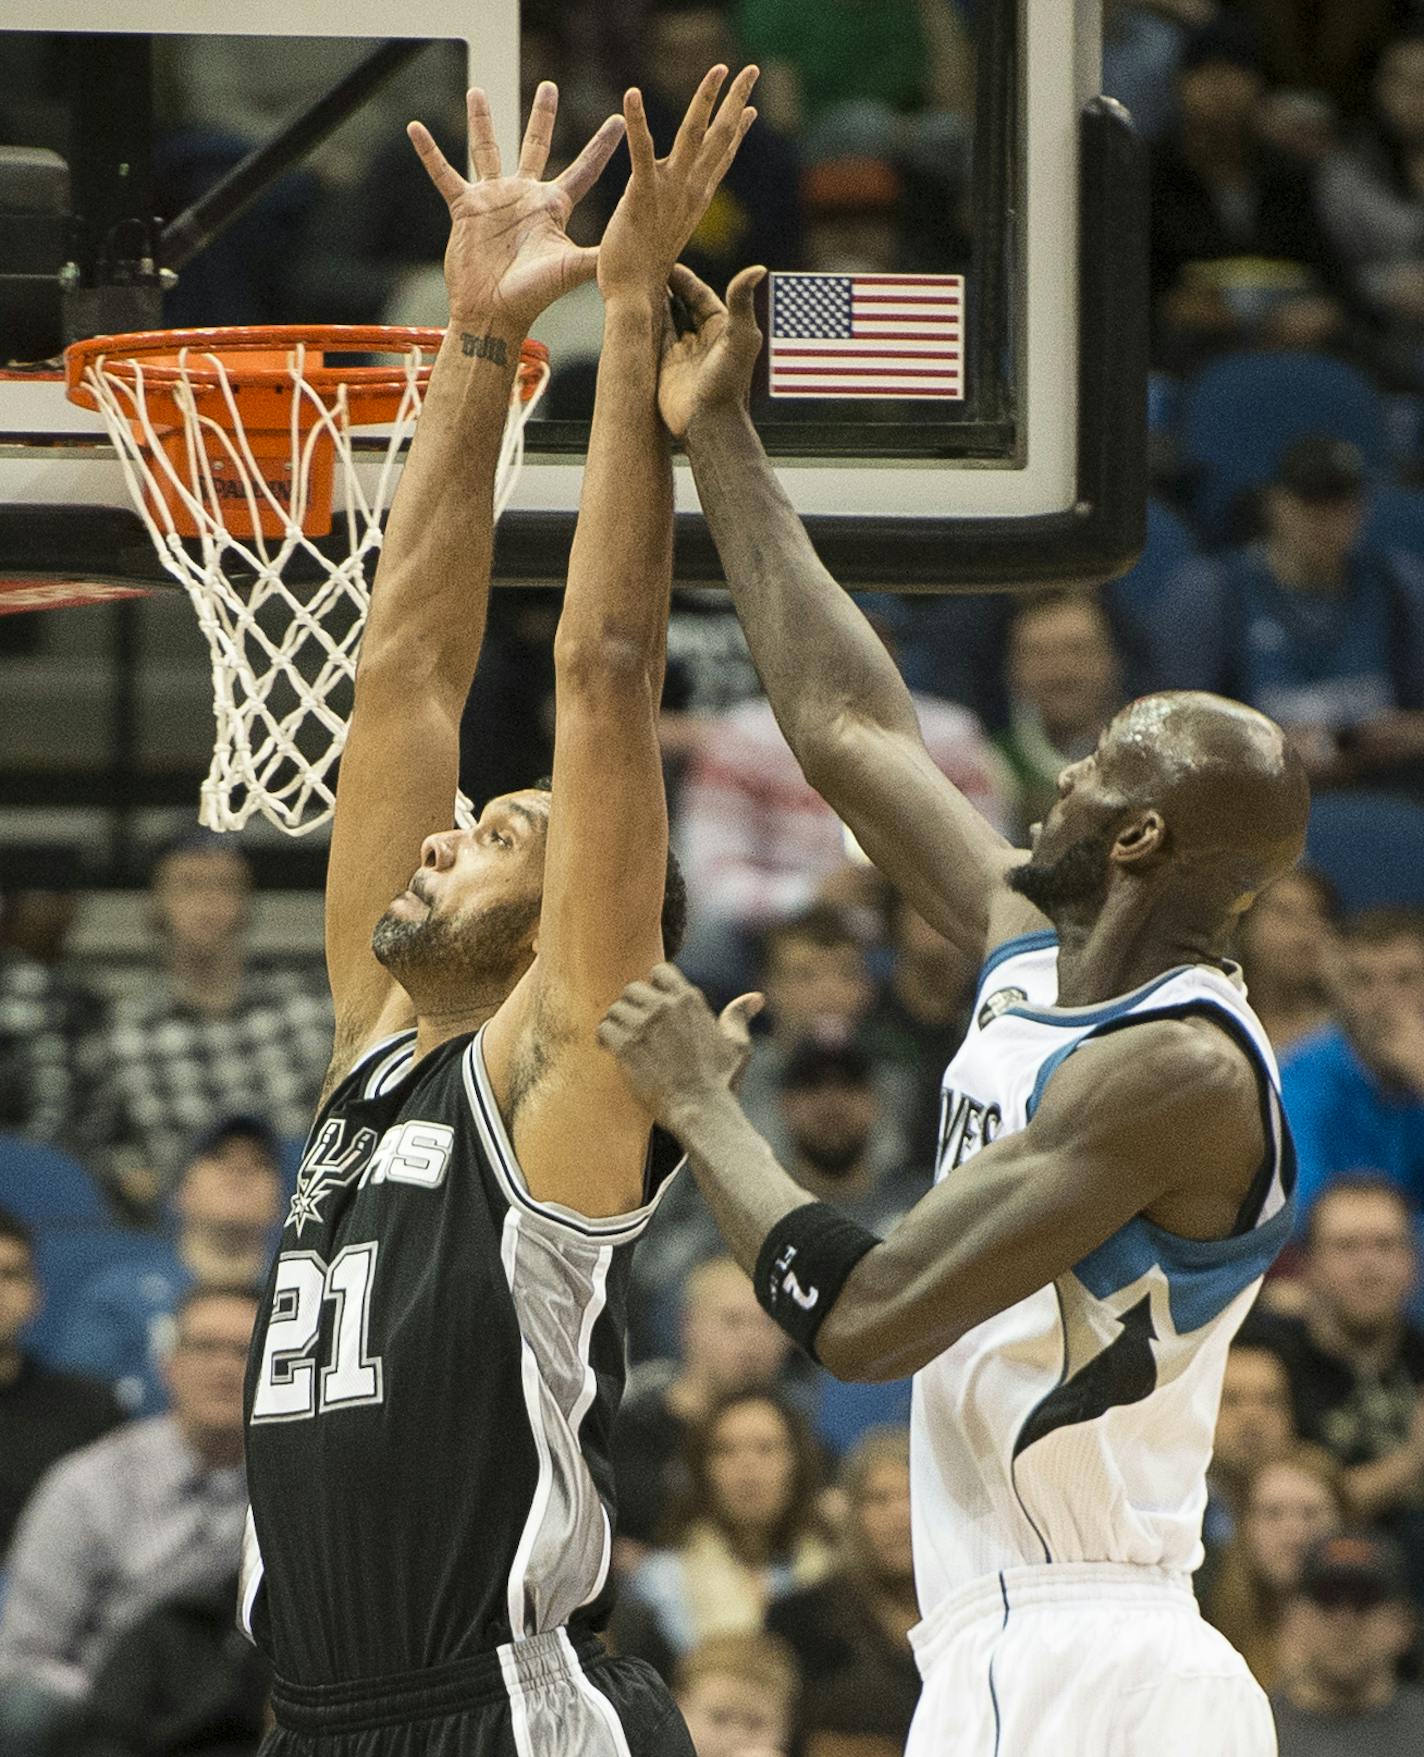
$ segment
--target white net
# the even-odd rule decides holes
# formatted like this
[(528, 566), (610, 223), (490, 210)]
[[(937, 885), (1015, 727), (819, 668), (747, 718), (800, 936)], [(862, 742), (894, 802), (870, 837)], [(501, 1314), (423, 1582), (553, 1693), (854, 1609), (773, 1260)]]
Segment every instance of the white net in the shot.
[[(330, 819), (369, 594), (368, 569), (382, 544), (381, 513), (391, 499), (402, 453), (420, 411), (423, 354), (413, 345), (393, 372), (402, 381), (383, 441), (356, 459), (346, 385), (320, 392), (306, 379), (307, 347), (298, 343), (287, 352), (284, 378), (290, 383), (290, 430), (275, 481), (272, 456), (256, 456), (224, 359), (196, 349), (182, 349), (161, 372), (147, 372), (142, 359), (101, 355), (85, 365), (82, 381), (104, 416), (133, 499), (165, 570), (184, 587), (208, 644), (214, 693), (215, 745), (211, 767), (201, 790), (199, 821), (211, 830), (238, 830), (258, 813), (288, 835), (305, 835)], [(494, 513), (497, 519), (513, 492), (523, 459), (525, 426), (547, 383), (550, 368), (542, 360), (531, 383), (515, 384), (498, 465)], [(302, 527), (325, 446), (334, 452), (332, 541), (309, 537)], [(461, 794), (456, 801), (456, 822), (472, 822), (470, 804)], [(179, 411), (179, 435), (158, 415), (154, 408)], [(233, 533), (229, 519), (252, 533)]]

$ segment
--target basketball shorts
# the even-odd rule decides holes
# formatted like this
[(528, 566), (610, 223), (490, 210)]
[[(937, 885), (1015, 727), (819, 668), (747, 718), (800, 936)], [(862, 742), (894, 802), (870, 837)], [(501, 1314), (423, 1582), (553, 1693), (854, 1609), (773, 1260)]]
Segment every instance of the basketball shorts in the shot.
[(1277, 1757), (1275, 1729), (1267, 1698), (1234, 1648), (1201, 1617), (1187, 1578), (1143, 1568), (1102, 1564), (1062, 1564), (1011, 1569), (978, 1582), (948, 1600), (910, 1634), (924, 1683), (905, 1757), (1205, 1757)]
[(666, 1686), (642, 1660), (610, 1657), (596, 1639), (573, 1640), (560, 1628), (472, 1658), (422, 1672), (334, 1685), (300, 1686), (275, 1680), (271, 1700), (276, 1726), (262, 1745), (260, 1757), (695, 1757), (689, 1735)]

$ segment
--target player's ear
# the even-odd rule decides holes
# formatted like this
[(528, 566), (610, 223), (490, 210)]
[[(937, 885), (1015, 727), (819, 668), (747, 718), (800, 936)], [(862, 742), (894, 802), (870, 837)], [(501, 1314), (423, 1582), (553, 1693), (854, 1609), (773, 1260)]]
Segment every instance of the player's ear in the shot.
[(1112, 858), (1118, 865), (1140, 866), (1161, 854), (1165, 848), (1167, 827), (1160, 813), (1154, 809), (1148, 809), (1131, 820), (1116, 836), (1112, 849)]

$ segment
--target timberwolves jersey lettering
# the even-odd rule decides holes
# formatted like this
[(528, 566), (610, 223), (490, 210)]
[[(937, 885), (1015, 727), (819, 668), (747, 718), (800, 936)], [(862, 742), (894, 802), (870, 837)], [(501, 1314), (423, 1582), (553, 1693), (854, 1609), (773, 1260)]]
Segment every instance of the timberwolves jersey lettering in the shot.
[(1085, 1040), (1147, 1020), (1200, 1016), (1214, 1020), (1242, 1046), (1257, 1070), (1268, 1150), (1231, 1237), (1215, 1243), (1181, 1239), (1138, 1216), (1058, 1280), (971, 1331), (915, 1376), (912, 1421), (913, 1532), (919, 1600), (927, 1620), (944, 1600), (987, 1574), (1048, 1563), (1130, 1563), (1184, 1575), (1200, 1564), (1205, 1486), (1227, 1348), (1292, 1225), (1294, 1165), (1272, 1049), (1236, 975), (1206, 966), (1180, 967), (1107, 1004), (1079, 1009), (1057, 1006), (1056, 937), (1044, 932), (1006, 943), (982, 971), (968, 1035), (945, 1075), (937, 1178), (952, 1176), (986, 1144), (1026, 1126), (1055, 1070)]
[(633, 1240), (643, 1231), (659, 1192), (638, 1212), (597, 1221), (531, 1198), (490, 1092), (479, 1034), (452, 1039), (414, 1064), (414, 1030), (371, 1050), (343, 1080), (315, 1120), (257, 1328), (246, 1383), (248, 1477), (252, 1504), (241, 1575), (241, 1621), (288, 1682), (304, 1686), (422, 1671), (560, 1628), (598, 1628), (610, 1559), (613, 1508), (609, 1434), (623, 1387), (626, 1286)]

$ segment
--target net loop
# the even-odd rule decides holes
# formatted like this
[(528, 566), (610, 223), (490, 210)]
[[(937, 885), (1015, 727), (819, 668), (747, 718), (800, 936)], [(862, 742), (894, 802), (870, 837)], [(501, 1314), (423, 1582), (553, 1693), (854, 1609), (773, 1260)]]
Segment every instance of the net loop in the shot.
[[(68, 395), (102, 414), (130, 493), (164, 569), (185, 589), (208, 645), (214, 694), (215, 754), (201, 793), (199, 821), (212, 830), (236, 830), (258, 813), (287, 835), (305, 835), (330, 820), (359, 647), (369, 605), (369, 571), (382, 543), (382, 523), (443, 331), (330, 325), (159, 332), (92, 338), (65, 351)], [(507, 506), (523, 463), (525, 428), (551, 375), (547, 349), (526, 341), (503, 433), (496, 474), (495, 517)], [(457, 796), (456, 823), (473, 822), (470, 801)], [(330, 360), (332, 354), (385, 355), (379, 362)]]

